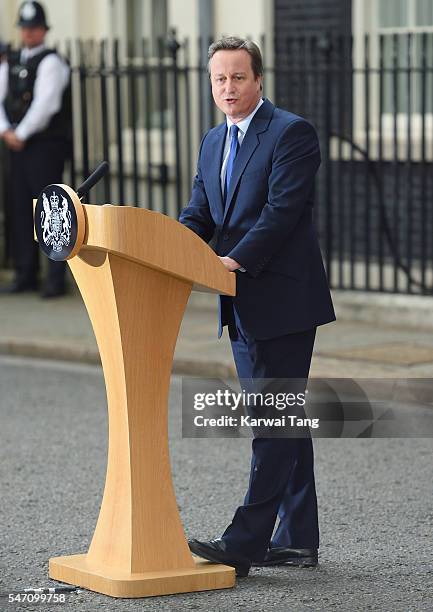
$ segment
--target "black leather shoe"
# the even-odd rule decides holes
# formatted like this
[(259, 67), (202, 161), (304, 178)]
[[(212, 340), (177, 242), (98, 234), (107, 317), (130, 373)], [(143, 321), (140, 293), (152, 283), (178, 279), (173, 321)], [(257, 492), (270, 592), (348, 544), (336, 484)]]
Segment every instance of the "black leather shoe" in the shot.
[(236, 571), (236, 576), (240, 577), (244, 577), (248, 576), (249, 571), (251, 564), (250, 560), (240, 555), (228, 551), (225, 542), (221, 539), (215, 539), (208, 542), (202, 542), (195, 539), (190, 541), (189, 542), (189, 547), (192, 553), (211, 562), (218, 563), (234, 567)]
[(27, 282), (15, 281), (10, 284), (0, 287), (0, 294), (12, 294), (28, 292), (37, 291), (38, 287), (36, 282)]
[(315, 567), (318, 563), (318, 549), (299, 549), (287, 547), (275, 547), (269, 549), (263, 561), (251, 563), (253, 566), (258, 567), (285, 565), (297, 567)]

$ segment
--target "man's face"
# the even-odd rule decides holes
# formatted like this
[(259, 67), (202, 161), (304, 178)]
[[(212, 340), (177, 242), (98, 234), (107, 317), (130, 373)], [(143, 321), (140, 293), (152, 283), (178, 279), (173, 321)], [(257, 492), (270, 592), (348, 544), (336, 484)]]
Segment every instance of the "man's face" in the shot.
[(21, 33), (21, 39), (23, 46), (30, 48), (35, 47), (43, 43), (46, 35), (47, 30), (41, 26), (36, 26), (32, 27), (21, 27), (20, 31)]
[(215, 53), (210, 61), (210, 72), (213, 96), (216, 106), (235, 123), (239, 122), (253, 111), (260, 99), (262, 77), (255, 77), (251, 65), (251, 58), (247, 51), (243, 49), (236, 50), (220, 50)]

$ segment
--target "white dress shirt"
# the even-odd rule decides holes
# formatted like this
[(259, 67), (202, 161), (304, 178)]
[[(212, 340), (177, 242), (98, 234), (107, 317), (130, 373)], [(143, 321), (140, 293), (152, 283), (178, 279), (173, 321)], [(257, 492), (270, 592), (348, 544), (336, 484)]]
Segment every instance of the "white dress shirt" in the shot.
[(3, 104), (7, 93), (8, 85), (8, 64), (5, 60), (0, 63), (0, 134), (9, 129), (10, 128), (10, 124), (7, 118)]
[[(223, 163), (222, 163), (220, 176), (222, 193), (224, 193), (225, 187), (225, 177), (229, 154), (230, 148), (230, 127), (234, 124), (226, 115), (227, 131), (223, 155)], [(239, 147), (241, 145), (252, 119), (257, 111), (263, 103), (263, 99), (261, 98), (253, 111), (245, 118), (236, 124), (239, 129), (238, 134)]]
[[(24, 117), (15, 130), (16, 136), (20, 139), (25, 141), (35, 134), (45, 129), (54, 115), (61, 110), (63, 93), (69, 82), (70, 68), (59, 55), (53, 53), (45, 57), (40, 63), (37, 69), (32, 101)], [(12, 128), (7, 118), (3, 104), (7, 94), (9, 65), (5, 61), (0, 64), (0, 133)], [(21, 53), (21, 62), (25, 62), (32, 57), (38, 54), (46, 48), (44, 44), (31, 48), (22, 48)]]

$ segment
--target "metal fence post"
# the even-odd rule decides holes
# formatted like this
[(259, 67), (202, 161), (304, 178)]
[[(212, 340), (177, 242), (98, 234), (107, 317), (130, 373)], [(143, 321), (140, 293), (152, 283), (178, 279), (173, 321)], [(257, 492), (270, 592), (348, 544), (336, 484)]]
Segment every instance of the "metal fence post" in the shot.
[(172, 59), (173, 96), (174, 111), (175, 149), (175, 157), (176, 175), (175, 179), (176, 183), (176, 199), (177, 215), (179, 215), (182, 207), (182, 190), (181, 183), (182, 179), (180, 157), (181, 159), (180, 148), (180, 143), (181, 137), (180, 133), (179, 110), (179, 93), (178, 70), (178, 52), (181, 46), (176, 39), (176, 31), (173, 27), (170, 31), (167, 42), (167, 46)]
[(324, 119), (324, 137), (322, 149), (322, 154), (324, 173), (324, 200), (326, 208), (325, 217), (325, 250), (326, 268), (329, 282), (331, 286), (333, 280), (332, 267), (333, 243), (333, 227), (332, 223), (333, 219), (332, 192), (332, 167), (330, 142), (332, 134), (332, 46), (332, 42), (331, 35), (328, 34), (318, 41), (319, 48), (322, 52), (324, 67), (323, 73), (324, 77), (324, 102), (325, 106)]

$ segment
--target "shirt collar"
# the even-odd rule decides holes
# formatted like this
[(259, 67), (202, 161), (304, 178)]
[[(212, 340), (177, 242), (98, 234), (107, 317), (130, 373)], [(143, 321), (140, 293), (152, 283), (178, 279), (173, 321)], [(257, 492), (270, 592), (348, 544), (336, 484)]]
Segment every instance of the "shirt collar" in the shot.
[[(236, 124), (240, 131), (241, 131), (244, 136), (255, 114), (260, 107), (264, 102), (263, 98), (260, 98), (258, 103), (254, 110), (246, 117)], [(233, 126), (233, 122), (226, 115), (226, 120), (228, 129), (229, 131), (232, 124)]]
[(32, 48), (23, 47), (21, 51), (21, 58), (22, 60), (26, 60), (31, 58), (37, 55), (43, 51), (46, 47), (46, 46), (43, 42), (42, 44)]

